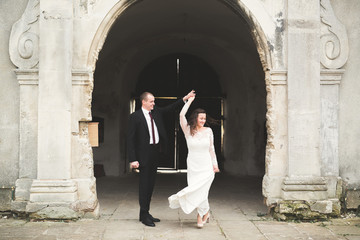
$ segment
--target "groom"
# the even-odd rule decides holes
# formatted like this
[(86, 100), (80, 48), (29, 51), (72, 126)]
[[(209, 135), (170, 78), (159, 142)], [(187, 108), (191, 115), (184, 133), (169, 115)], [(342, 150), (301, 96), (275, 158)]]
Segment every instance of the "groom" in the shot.
[(153, 227), (155, 226), (154, 222), (160, 222), (160, 219), (153, 217), (149, 212), (151, 199), (154, 187), (160, 152), (166, 152), (167, 146), (167, 135), (164, 127), (163, 118), (164, 113), (169, 112), (181, 107), (190, 97), (195, 96), (194, 90), (193, 90), (181, 99), (163, 108), (155, 107), (155, 99), (152, 93), (145, 92), (140, 95), (140, 99), (142, 106), (141, 108), (130, 115), (127, 140), (128, 156), (131, 168), (139, 168), (140, 173), (139, 186), (139, 193), (140, 215), (139, 219), (144, 225)]

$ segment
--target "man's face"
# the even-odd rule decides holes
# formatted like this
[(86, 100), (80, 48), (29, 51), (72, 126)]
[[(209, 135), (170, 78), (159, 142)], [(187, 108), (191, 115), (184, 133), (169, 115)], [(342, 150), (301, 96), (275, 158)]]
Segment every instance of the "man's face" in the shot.
[(155, 100), (154, 96), (149, 94), (143, 101), (142, 99), (142, 107), (147, 110), (149, 111), (153, 110), (155, 104)]

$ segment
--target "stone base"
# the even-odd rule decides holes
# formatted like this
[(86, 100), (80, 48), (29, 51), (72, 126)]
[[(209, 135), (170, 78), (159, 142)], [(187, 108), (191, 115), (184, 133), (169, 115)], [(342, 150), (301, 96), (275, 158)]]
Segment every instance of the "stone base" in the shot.
[(13, 212), (25, 214), (26, 210), (26, 207), (28, 203), (28, 201), (12, 201), (11, 204), (11, 211)]
[(77, 187), (76, 183), (72, 180), (40, 180), (36, 179), (38, 180), (33, 180), (30, 191), (30, 200), (26, 206), (26, 212), (31, 218), (40, 219), (75, 219), (80, 218), (82, 214), (73, 209), (73, 204), (78, 200), (77, 191)]
[(31, 202), (26, 205), (26, 213), (30, 218), (35, 219), (45, 219), (52, 220), (63, 219), (61, 220), (69, 219), (73, 220), (81, 218), (98, 219), (100, 214), (99, 213), (100, 207), (98, 203), (93, 211), (81, 211), (75, 208), (76, 203), (44, 203), (46, 202), (40, 203), (33, 203)]
[(86, 218), (97, 219), (99, 216), (99, 205), (96, 194), (96, 178), (91, 178), (89, 179), (54, 180), (44, 180), (20, 179), (16, 180), (15, 198), (12, 202), (10, 198), (8, 199), (9, 207), (11, 202), (11, 211), (20, 216), (28, 216), (35, 219), (71, 219)]
[(26, 207), (26, 211), (30, 218), (35, 219), (48, 219), (52, 220), (57, 219), (76, 219), (80, 218), (84, 214), (74, 211), (72, 208), (70, 203), (47, 203), (43, 202), (45, 203), (28, 203)]
[(340, 217), (341, 206), (340, 201), (336, 199), (329, 199), (331, 200), (315, 201), (310, 201), (290, 200), (286, 200), (279, 202), (277, 206), (273, 210), (273, 215), (275, 219), (286, 221), (291, 220), (301, 220), (305, 221), (316, 220), (325, 220), (332, 217)]
[(289, 178), (285, 178), (282, 188), (282, 199), (287, 200), (302, 200), (306, 201), (319, 200), (324, 200), (328, 198), (326, 179), (322, 177), (293, 177)]
[(346, 209), (358, 209), (360, 206), (360, 189), (348, 189), (347, 191), (346, 189), (345, 204)]
[(30, 198), (30, 190), (32, 185), (33, 179), (25, 178), (20, 178), (22, 179), (17, 179), (15, 183), (15, 201), (28, 201)]
[(15, 183), (15, 198), (11, 203), (11, 210), (14, 212), (21, 213), (25, 213), (26, 209), (26, 206), (30, 199), (30, 191), (33, 180), (34, 179), (28, 179), (22, 178), (24, 179), (17, 179)]
[(32, 185), (30, 191), (30, 201), (33, 202), (69, 202), (71, 203), (77, 201), (77, 186), (75, 182), (71, 180), (33, 180)]
[(9, 187), (10, 188), (0, 188), (0, 211), (9, 211), (11, 208), (11, 203), (14, 189)]
[(284, 179), (284, 177), (272, 176), (266, 175), (263, 177), (262, 186), (262, 193), (264, 197), (265, 205), (270, 206), (276, 205), (276, 204), (280, 199), (281, 201), (281, 187), (283, 183)]

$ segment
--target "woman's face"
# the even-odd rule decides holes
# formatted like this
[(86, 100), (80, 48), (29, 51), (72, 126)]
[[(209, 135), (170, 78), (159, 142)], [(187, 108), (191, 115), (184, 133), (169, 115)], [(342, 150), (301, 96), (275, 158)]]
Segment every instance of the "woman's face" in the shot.
[(197, 119), (197, 127), (203, 127), (206, 121), (206, 113), (199, 113)]

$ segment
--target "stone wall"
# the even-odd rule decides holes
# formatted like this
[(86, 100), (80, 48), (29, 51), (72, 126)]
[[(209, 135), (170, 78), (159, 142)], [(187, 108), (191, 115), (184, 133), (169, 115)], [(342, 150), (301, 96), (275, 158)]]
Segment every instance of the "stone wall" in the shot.
[[(340, 167), (339, 165), (340, 175), (344, 182), (346, 189), (355, 190), (360, 188), (360, 149), (359, 145), (360, 133), (359, 121), (360, 117), (360, 68), (359, 70), (360, 62), (360, 20), (359, 16), (360, 10), (360, 2), (356, 0), (341, 1), (339, 0), (331, 0), (335, 13), (339, 19), (345, 26), (347, 31), (350, 49), (347, 63), (344, 67), (346, 70), (341, 81), (340, 87), (339, 124), (339, 149)], [(360, 205), (360, 198), (357, 197), (357, 204)], [(351, 193), (347, 196), (356, 196), (356, 194)], [(354, 207), (355, 203), (351, 203), (353, 209)], [(350, 197), (349, 200), (354, 198)]]
[(15, 182), (19, 175), (19, 85), (14, 71), (15, 67), (10, 60), (9, 53), (9, 39), (12, 26), (22, 15), (26, 7), (27, 1), (19, 0), (4, 0), (0, 2), (0, 82), (1, 86), (0, 91), (0, 172), (0, 211), (10, 209), (10, 200), (12, 197), (12, 187), (15, 187)]

